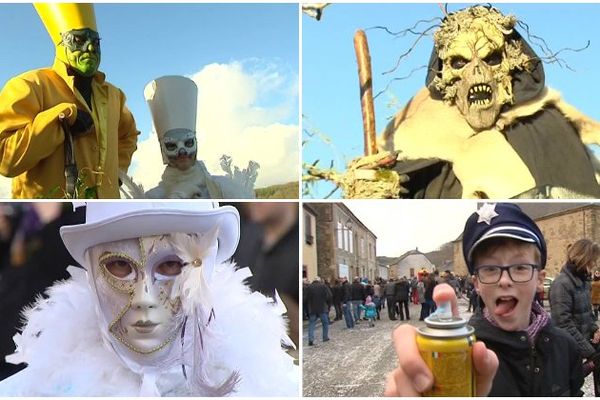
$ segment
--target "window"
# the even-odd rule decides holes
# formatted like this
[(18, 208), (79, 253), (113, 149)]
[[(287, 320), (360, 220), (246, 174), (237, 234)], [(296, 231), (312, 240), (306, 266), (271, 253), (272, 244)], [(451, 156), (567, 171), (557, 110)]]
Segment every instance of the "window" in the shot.
[(305, 243), (309, 245), (312, 245), (314, 241), (314, 237), (312, 235), (312, 223), (311, 216), (309, 213), (305, 213), (304, 225), (305, 233)]
[(342, 223), (338, 221), (337, 224), (337, 242), (338, 248), (343, 249), (343, 227)]

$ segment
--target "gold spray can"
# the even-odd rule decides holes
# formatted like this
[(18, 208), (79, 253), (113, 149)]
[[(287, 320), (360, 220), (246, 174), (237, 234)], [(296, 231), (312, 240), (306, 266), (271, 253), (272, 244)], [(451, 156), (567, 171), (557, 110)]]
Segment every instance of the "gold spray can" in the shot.
[(475, 397), (475, 378), (472, 360), (472, 347), (475, 342), (474, 329), (468, 325), (466, 319), (450, 316), (445, 317), (441, 314), (433, 314), (425, 319), (426, 327), (418, 328), (416, 342), (422, 357), (434, 376), (434, 383), (432, 389), (423, 393), (424, 396), (443, 397)]

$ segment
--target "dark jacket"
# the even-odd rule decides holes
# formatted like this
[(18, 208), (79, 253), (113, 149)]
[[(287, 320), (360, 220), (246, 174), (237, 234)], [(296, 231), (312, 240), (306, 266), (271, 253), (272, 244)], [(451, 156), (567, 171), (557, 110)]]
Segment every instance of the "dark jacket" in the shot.
[(345, 303), (352, 300), (351, 293), (351, 286), (348, 282), (344, 282), (342, 285), (342, 302)]
[(592, 310), (591, 301), (591, 290), (590, 283), (578, 276), (576, 276), (568, 266), (564, 266), (559, 274), (552, 284), (550, 292), (550, 302), (552, 319), (555, 324), (569, 333), (576, 340), (581, 356), (586, 358), (592, 355), (596, 351), (590, 341), (598, 327), (595, 322), (595, 318)]
[(342, 286), (340, 283), (336, 283), (331, 289), (332, 289), (333, 300), (333, 304), (338, 304), (342, 302), (343, 301), (344, 291)]
[(506, 397), (525, 396), (530, 397), (579, 396), (583, 394), (580, 389), (584, 381), (581, 357), (578, 352), (576, 343), (566, 332), (558, 328), (551, 322), (539, 332), (534, 346), (529, 345), (526, 332), (522, 331), (509, 332), (493, 326), (478, 312), (471, 319), (469, 323), (475, 328), (475, 336), (498, 355), (499, 365), (489, 396), (501, 396)]
[(409, 284), (406, 280), (402, 279), (396, 284), (396, 291), (395, 295), (396, 301), (400, 302), (409, 300), (409, 291), (410, 289)]
[(328, 312), (328, 303), (331, 302), (332, 294), (330, 290), (326, 285), (322, 283), (317, 281), (313, 281), (306, 289), (306, 293), (308, 305), (308, 310), (309, 314), (320, 314)]
[(395, 298), (396, 288), (396, 283), (392, 281), (390, 281), (385, 285), (384, 292), (385, 297), (394, 298)]
[(364, 289), (363, 285), (358, 282), (353, 282), (351, 286), (351, 300), (355, 301), (360, 300), (364, 300), (366, 296), (364, 294)]

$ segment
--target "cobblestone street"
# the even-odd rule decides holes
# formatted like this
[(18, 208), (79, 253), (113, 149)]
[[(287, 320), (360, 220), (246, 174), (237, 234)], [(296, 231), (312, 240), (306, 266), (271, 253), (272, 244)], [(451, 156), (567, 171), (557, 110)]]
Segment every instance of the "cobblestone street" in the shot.
[[(330, 341), (323, 343), (320, 322), (316, 325), (314, 346), (307, 346), (308, 322), (304, 320), (303, 333), (303, 396), (332, 397), (382, 397), (387, 374), (395, 368), (397, 361), (390, 334), (397, 325), (407, 322), (388, 320), (387, 308), (381, 312), (381, 320), (376, 321), (375, 327), (369, 327), (367, 321), (362, 321), (353, 329), (347, 329), (343, 320), (337, 321), (330, 325), (329, 334)], [(410, 305), (411, 319), (408, 323), (414, 326), (422, 326), (424, 322), (418, 321), (421, 305)], [(583, 390), (585, 396), (593, 397), (593, 385), (591, 375), (586, 378)], [(459, 311), (464, 318), (469, 319), (471, 314), (466, 312), (468, 303), (466, 299), (459, 299)], [(336, 315), (332, 312), (332, 318)]]

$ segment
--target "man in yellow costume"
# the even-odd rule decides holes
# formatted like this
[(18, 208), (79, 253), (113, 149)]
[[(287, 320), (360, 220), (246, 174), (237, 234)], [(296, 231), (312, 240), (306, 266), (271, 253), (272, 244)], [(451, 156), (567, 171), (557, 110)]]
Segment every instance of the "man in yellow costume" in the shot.
[[(355, 160), (350, 169), (375, 169), (375, 174), (355, 174), (374, 178), (357, 178), (352, 186), (361, 188), (356, 195), (346, 189), (346, 197), (472, 198), (600, 198), (597, 160), (586, 145), (600, 144), (600, 125), (563, 101), (558, 92), (546, 87), (542, 61), (515, 28), (518, 21), (515, 16), (505, 15), (491, 6), (473, 6), (446, 16), (433, 36), (434, 42), (425, 87), (419, 91), (388, 125), (379, 141), (380, 154)], [(395, 174), (402, 187), (384, 195), (376, 192), (384, 178)]]
[(119, 170), (126, 172), (136, 147), (138, 132), (132, 115), (126, 106), (123, 92), (106, 81), (103, 73), (98, 71), (100, 60), (100, 39), (98, 35), (93, 4), (40, 3), (34, 5), (56, 48), (56, 58), (52, 67), (30, 71), (10, 79), (0, 93), (0, 174), (13, 178), (12, 193), (13, 198), (68, 197), (119, 198)]

